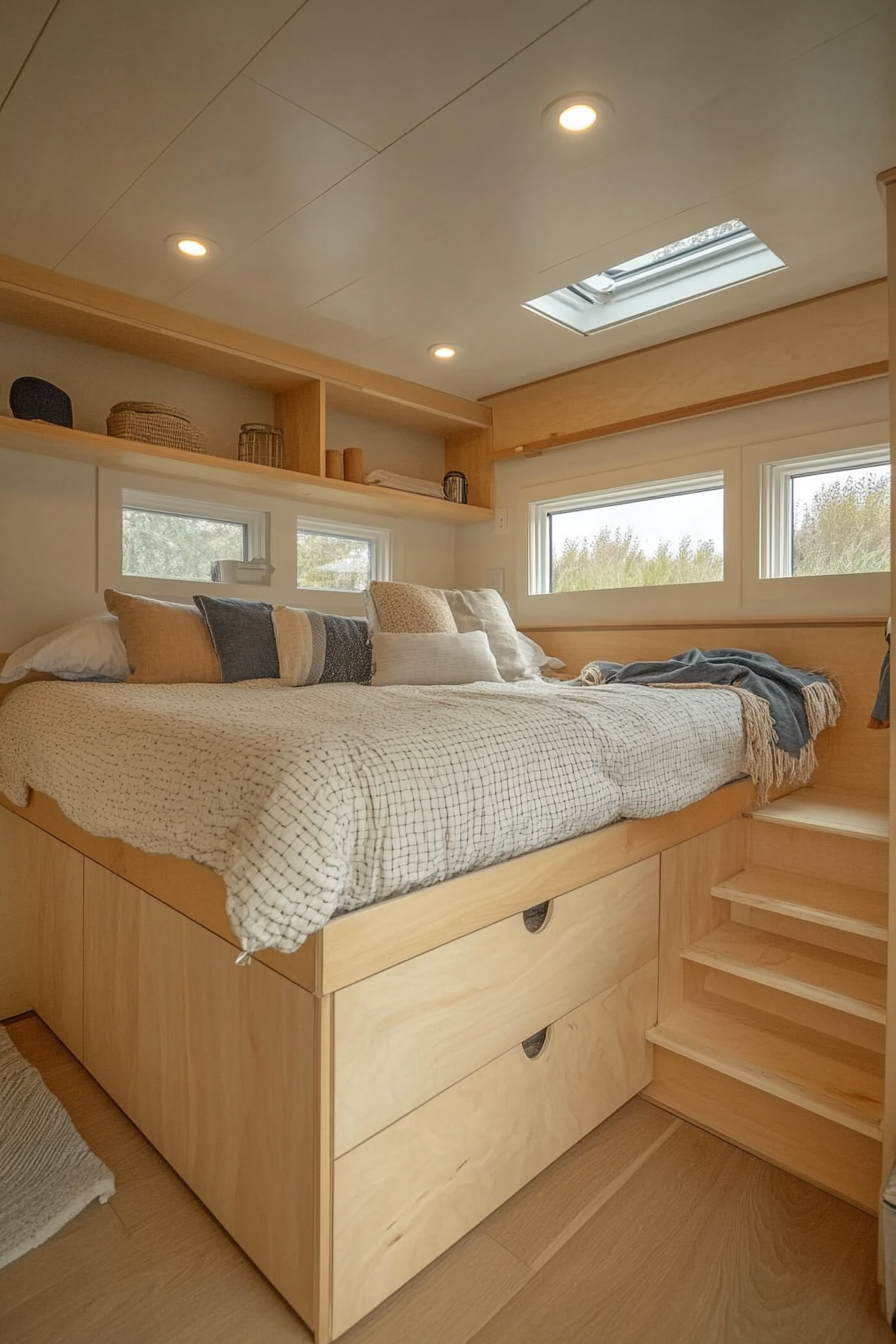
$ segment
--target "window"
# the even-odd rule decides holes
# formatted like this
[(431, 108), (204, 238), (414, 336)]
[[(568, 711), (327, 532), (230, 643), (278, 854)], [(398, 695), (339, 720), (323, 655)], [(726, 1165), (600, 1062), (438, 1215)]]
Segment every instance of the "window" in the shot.
[(533, 503), (530, 507), (530, 593), (549, 593), (695, 583), (720, 582), (724, 576), (724, 500), (723, 475), (721, 471)]
[(372, 579), (388, 579), (391, 575), (391, 535), (387, 530), (358, 527), (345, 528), (332, 524), (323, 525), (319, 520), (299, 519), (297, 525), (297, 588), (306, 588), (357, 592), (363, 590)]
[(890, 475), (889, 448), (884, 445), (764, 464), (761, 469), (761, 574), (764, 579), (882, 572), (890, 569)]
[(732, 219), (656, 249), (533, 300), (522, 306), (583, 335), (735, 285), (784, 267), (784, 263), (739, 219)]
[(245, 560), (258, 557), (267, 558), (267, 517), (266, 513), (124, 489), (121, 493), (121, 572), (123, 576), (209, 582), (214, 560)]

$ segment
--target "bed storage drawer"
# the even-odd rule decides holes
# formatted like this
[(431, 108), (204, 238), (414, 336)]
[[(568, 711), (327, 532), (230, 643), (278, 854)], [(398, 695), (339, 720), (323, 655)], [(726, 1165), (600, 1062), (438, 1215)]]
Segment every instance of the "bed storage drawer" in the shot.
[(571, 1010), (615, 984), (657, 956), (659, 859), (652, 857), (552, 900), (541, 928), (532, 933), (539, 916), (514, 915), (345, 988), (335, 994), (335, 1153), (338, 1157)]
[(651, 1049), (644, 1036), (656, 1019), (657, 962), (653, 959), (617, 984), (552, 1024), (539, 1056), (530, 1059), (519, 1044), (335, 1161), (334, 1190), (334, 1332), (337, 1336), (417, 1273), (644, 1086), (651, 1076)]

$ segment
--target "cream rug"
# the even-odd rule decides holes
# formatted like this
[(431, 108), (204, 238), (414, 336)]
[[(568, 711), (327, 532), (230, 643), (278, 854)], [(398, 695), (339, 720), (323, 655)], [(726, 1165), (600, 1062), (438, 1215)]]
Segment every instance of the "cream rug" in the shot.
[(6, 1029), (0, 1026), (0, 1268), (47, 1240), (95, 1199), (105, 1202), (116, 1191), (112, 1173), (85, 1144), (62, 1105), (46, 1087), (38, 1071), (27, 1063), (13, 1044)]

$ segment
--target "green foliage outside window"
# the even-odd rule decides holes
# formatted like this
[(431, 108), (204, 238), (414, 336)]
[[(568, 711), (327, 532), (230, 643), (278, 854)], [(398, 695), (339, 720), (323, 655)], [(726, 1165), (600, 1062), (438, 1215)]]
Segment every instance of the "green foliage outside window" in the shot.
[(792, 555), (794, 576), (849, 574), (888, 571), (890, 566), (890, 477), (869, 474), (822, 486), (794, 520)]
[(313, 588), (346, 591), (362, 591), (370, 581), (371, 557), (371, 543), (367, 540), (301, 531), (297, 532), (297, 587), (302, 588)]
[(122, 575), (210, 582), (212, 561), (219, 559), (244, 560), (245, 524), (127, 508), (122, 508)]

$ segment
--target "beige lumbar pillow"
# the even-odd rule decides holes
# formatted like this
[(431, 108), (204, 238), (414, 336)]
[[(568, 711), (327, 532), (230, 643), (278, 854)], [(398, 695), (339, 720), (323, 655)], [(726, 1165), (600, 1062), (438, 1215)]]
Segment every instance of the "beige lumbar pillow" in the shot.
[(221, 669), (206, 622), (198, 609), (107, 589), (104, 594), (107, 609), (119, 619), (119, 631), (126, 649), (130, 671), (129, 682), (156, 684), (221, 682)]
[(457, 633), (455, 621), (444, 593), (440, 590), (416, 584), (398, 582), (372, 581), (367, 589), (374, 609), (375, 620), (370, 623), (372, 632), (380, 631), (394, 634)]
[(393, 634), (382, 632), (373, 634), (371, 639), (375, 669), (372, 679), (372, 686), (407, 685), (458, 685), (479, 682), (501, 682), (501, 676), (484, 632), (479, 631), (464, 634), (439, 632), (427, 633)]

